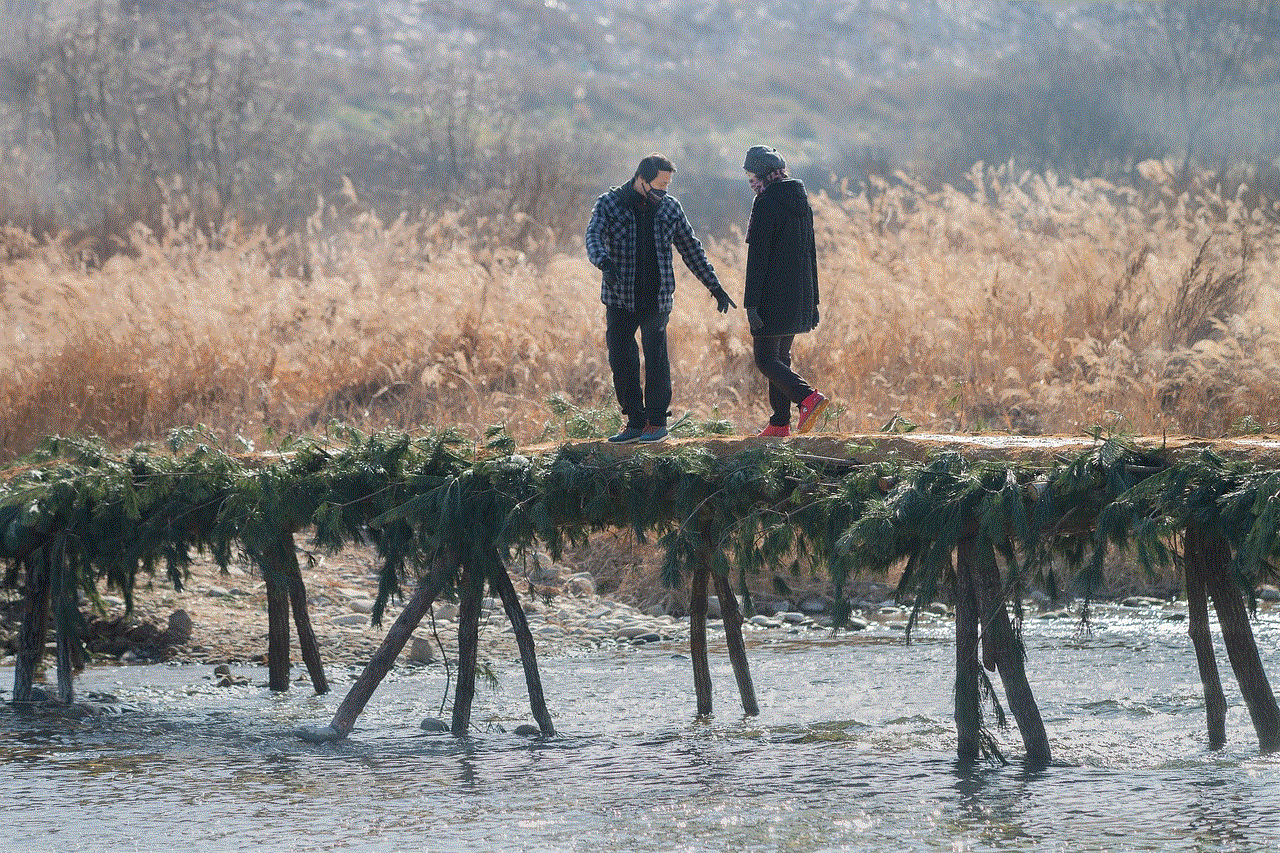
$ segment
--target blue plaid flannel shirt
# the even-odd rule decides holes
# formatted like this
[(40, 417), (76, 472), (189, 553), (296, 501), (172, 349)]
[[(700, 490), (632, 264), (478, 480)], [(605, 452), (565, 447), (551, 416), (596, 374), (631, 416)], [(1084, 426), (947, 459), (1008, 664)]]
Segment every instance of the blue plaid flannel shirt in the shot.
[[(619, 272), (613, 287), (602, 277), (601, 302), (635, 312), (636, 293), (637, 251), (636, 218), (625, 198), (631, 186), (615, 187), (598, 197), (584, 238), (589, 261), (598, 269), (606, 258), (612, 258)], [(689, 270), (711, 291), (721, 286), (715, 271), (677, 199), (668, 194), (657, 206), (654, 217), (655, 238), (659, 275), (658, 309), (662, 311), (672, 311), (675, 279), (671, 248), (675, 246)]]

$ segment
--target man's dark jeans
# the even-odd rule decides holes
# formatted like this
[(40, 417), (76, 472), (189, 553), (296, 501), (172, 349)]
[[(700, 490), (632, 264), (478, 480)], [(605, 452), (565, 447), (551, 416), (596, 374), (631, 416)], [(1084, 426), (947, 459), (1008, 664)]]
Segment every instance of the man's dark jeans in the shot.
[(791, 423), (791, 403), (800, 404), (813, 392), (813, 388), (801, 377), (791, 369), (791, 351), (794, 335), (771, 337), (753, 337), (753, 353), (756, 366), (769, 381), (769, 397), (772, 413), (769, 423), (776, 426), (785, 426)]
[[(641, 428), (647, 425), (666, 426), (672, 392), (666, 332), (670, 311), (654, 311), (639, 315), (614, 306), (606, 306), (606, 341), (616, 394), (628, 427)], [(641, 384), (640, 348), (635, 340), (639, 330), (644, 356), (643, 392)]]

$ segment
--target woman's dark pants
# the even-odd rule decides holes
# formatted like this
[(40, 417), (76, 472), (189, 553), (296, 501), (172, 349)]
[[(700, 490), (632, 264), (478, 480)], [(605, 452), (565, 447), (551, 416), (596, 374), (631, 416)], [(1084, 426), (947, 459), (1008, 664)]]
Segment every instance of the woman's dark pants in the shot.
[(789, 426), (791, 418), (791, 404), (800, 404), (813, 392), (813, 388), (800, 376), (791, 369), (791, 350), (794, 335), (770, 337), (753, 337), (753, 353), (756, 367), (769, 380), (769, 399), (772, 411), (769, 423), (776, 426)]

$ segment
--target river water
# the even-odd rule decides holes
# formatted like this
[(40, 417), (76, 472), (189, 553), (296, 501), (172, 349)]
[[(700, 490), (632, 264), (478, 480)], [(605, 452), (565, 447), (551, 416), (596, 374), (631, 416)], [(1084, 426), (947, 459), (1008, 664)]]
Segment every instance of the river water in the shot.
[[(218, 689), (207, 666), (94, 667), (78, 678), (79, 698), (102, 701), (106, 712), (78, 720), (0, 707), (0, 783), (9, 823), (0, 850), (27, 851), (636, 851), (1268, 851), (1280, 849), (1280, 756), (1262, 756), (1224, 655), (1219, 653), (1229, 704), (1227, 748), (1207, 750), (1201, 689), (1184, 624), (1155, 610), (1139, 612), (1103, 607), (1087, 636), (1073, 620), (1027, 622), (1028, 668), (1054, 751), (1054, 766), (1024, 768), (1017, 728), (997, 733), (1010, 765), (957, 765), (951, 703), (954, 652), (948, 622), (924, 625), (905, 646), (902, 631), (880, 623), (858, 634), (753, 632), (748, 650), (762, 713), (744, 720), (724, 647), (713, 642), (714, 716), (696, 720), (687, 649), (673, 643), (603, 650), (540, 660), (545, 692), (559, 735), (546, 741), (510, 733), (530, 718), (519, 663), (495, 662), (496, 685), (479, 685), (470, 738), (425, 733), (418, 723), (439, 713), (446, 677), (439, 666), (394, 672), (379, 688), (348, 741), (306, 744), (290, 733), (299, 724), (326, 724), (356, 673), (332, 672), (333, 694), (316, 698), (303, 683), (284, 696), (265, 690), (265, 669), (239, 668), (250, 684)], [(1273, 684), (1280, 675), (1280, 612), (1270, 610), (1253, 625)], [(5, 700), (14, 675), (1, 667)]]

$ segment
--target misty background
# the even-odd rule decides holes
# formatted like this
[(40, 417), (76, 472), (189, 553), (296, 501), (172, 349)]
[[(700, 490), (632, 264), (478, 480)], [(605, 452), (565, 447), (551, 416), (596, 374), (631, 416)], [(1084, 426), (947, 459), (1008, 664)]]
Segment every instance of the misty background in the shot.
[(1210, 170), (1225, 191), (1274, 216), (1280, 187), (1280, 10), (1275, 2), (1082, 3), (777, 0), (766, 5), (723, 0), (295, 0), (65, 0), (4, 3), (0, 32), (0, 218), (16, 227), (80, 244), (90, 264), (121, 248), (134, 221), (159, 231), (184, 215), (213, 232), (232, 223), (286, 232), (304, 229), (322, 207), (416, 216), (450, 211), (471, 224), (515, 216), (519, 224), (492, 237), (538, 252), (573, 248), (597, 193), (630, 177), (636, 161), (652, 150), (667, 153), (678, 167), (674, 189), (698, 230), (721, 235), (744, 225), (750, 197), (740, 167), (745, 148), (761, 142), (776, 146), (810, 187), (836, 193), (862, 187), (869, 176), (969, 188), (965, 176), (977, 161), (1063, 176), (1125, 179), (1143, 159), (1170, 159), (1178, 168)]

